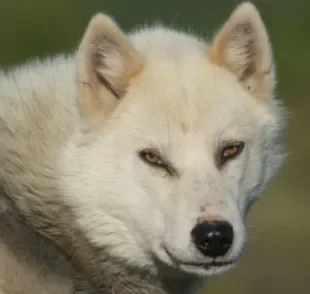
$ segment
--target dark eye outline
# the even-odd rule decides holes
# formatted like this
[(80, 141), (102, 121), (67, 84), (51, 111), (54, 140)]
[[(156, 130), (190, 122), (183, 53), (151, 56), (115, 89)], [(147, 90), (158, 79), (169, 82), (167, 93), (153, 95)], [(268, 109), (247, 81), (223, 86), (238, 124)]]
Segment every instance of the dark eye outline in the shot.
[[(245, 143), (241, 141), (239, 142), (229, 142), (222, 146), (220, 149), (218, 156), (218, 166), (220, 167), (224, 166), (227, 162), (237, 158), (242, 152), (244, 150), (245, 144)], [(233, 154), (225, 156), (224, 153), (230, 148), (237, 148), (236, 152), (233, 153)]]
[[(150, 166), (155, 168), (159, 168), (165, 170), (165, 172), (171, 176), (178, 175), (178, 173), (176, 169), (165, 159), (161, 156), (159, 151), (158, 150), (149, 148), (150, 149), (144, 149), (139, 151), (138, 154), (139, 156), (142, 160), (144, 162)], [(149, 155), (158, 157), (158, 161), (156, 162), (152, 162), (146, 157)]]
[[(146, 149), (139, 151), (139, 157), (146, 163), (152, 166), (163, 167), (165, 166), (164, 161), (157, 150), (153, 149)], [(157, 162), (152, 162), (152, 161), (148, 159), (148, 155), (149, 156), (157, 157)]]
[[(139, 152), (139, 155), (142, 160), (151, 165), (159, 166), (163, 166), (164, 164), (164, 162), (158, 151), (154, 149), (144, 149)], [(154, 162), (152, 162), (149, 158), (148, 160), (148, 156), (155, 157), (158, 159)]]

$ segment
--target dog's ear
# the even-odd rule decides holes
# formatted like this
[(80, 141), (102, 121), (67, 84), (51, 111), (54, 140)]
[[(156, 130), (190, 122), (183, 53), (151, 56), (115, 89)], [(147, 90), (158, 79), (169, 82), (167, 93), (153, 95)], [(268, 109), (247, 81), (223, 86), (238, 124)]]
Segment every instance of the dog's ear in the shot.
[(111, 17), (103, 14), (98, 14), (93, 17), (88, 26), (78, 50), (76, 62), (77, 62), (77, 72), (78, 92), (80, 104), (82, 112), (88, 116), (92, 116), (100, 113), (100, 116), (109, 114), (115, 107), (124, 94), (132, 78), (138, 75), (143, 66), (143, 61), (130, 42)]
[(275, 83), (275, 70), (272, 55), (272, 51), (267, 32), (264, 24), (257, 10), (253, 4), (247, 2), (238, 6), (220, 30), (216, 35), (208, 53), (208, 56), (212, 63), (225, 67), (235, 75), (245, 88), (253, 94), (258, 99), (266, 100), (271, 97)]

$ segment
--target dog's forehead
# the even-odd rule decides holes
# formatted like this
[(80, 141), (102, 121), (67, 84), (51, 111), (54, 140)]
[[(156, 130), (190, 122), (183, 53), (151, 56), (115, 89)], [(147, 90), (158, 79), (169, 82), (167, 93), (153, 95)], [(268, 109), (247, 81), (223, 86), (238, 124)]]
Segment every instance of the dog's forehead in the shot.
[[(205, 132), (209, 127), (221, 132), (221, 129), (243, 126), (245, 124), (250, 125), (253, 120), (255, 107), (252, 107), (256, 100), (243, 89), (234, 76), (224, 69), (211, 64), (203, 54), (197, 54), (192, 56), (185, 56), (176, 60), (147, 61), (145, 71), (137, 81), (133, 83), (130, 96), (134, 96), (135, 103), (142, 116), (148, 120), (148, 127), (153, 122), (155, 127), (160, 127), (168, 122), (170, 126), (183, 131), (190, 130), (201, 131)], [(143, 113), (148, 113), (145, 117)]]

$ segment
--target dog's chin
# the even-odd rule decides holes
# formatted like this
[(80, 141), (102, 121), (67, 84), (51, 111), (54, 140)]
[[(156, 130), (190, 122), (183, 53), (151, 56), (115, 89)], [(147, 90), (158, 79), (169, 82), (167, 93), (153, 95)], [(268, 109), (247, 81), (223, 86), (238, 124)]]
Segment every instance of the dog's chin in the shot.
[(199, 264), (189, 264), (183, 263), (185, 264), (180, 264), (179, 267), (181, 271), (189, 274), (204, 277), (211, 276), (221, 274), (229, 270), (233, 267), (234, 267), (234, 263), (233, 262), (231, 263), (219, 263)]
[(167, 267), (173, 270), (176, 270), (180, 272), (201, 277), (206, 277), (221, 274), (233, 268), (236, 264), (236, 260), (220, 261), (215, 261), (203, 263), (199, 262), (193, 262), (183, 261), (175, 256), (170, 252), (162, 246), (159, 246), (154, 252), (155, 257), (162, 266)]

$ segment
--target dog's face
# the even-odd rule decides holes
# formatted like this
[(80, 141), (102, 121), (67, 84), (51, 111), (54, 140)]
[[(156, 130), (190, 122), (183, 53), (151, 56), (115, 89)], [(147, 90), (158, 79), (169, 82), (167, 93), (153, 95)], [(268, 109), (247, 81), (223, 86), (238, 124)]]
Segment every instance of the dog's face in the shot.
[(91, 22), (81, 46), (78, 58), (78, 75), (80, 86), (81, 104), (89, 126), (83, 135), (77, 139), (79, 143), (67, 148), (66, 158), (71, 172), (79, 174), (73, 178), (66, 177), (68, 203), (72, 206), (78, 222), (94, 245), (105, 247), (108, 253), (129, 263), (155, 270), (159, 263), (185, 272), (201, 275), (207, 275), (221, 272), (233, 266), (241, 254), (245, 241), (244, 218), (249, 207), (262, 192), (280, 166), (282, 157), (279, 139), (281, 127), (281, 112), (273, 98), (274, 74), (267, 34), (256, 10), (251, 4), (245, 4), (238, 8), (224, 26), (210, 46), (192, 37), (159, 28), (138, 32), (131, 36), (132, 46), (110, 19), (104, 16), (98, 16)]

